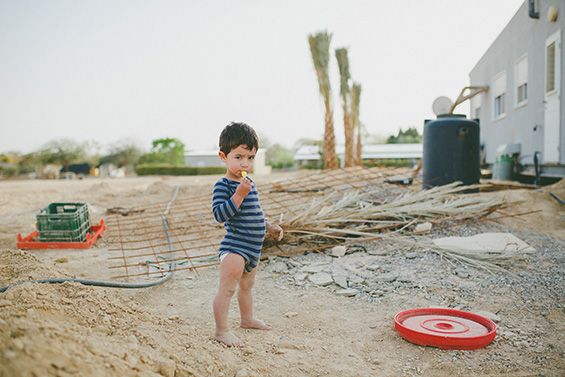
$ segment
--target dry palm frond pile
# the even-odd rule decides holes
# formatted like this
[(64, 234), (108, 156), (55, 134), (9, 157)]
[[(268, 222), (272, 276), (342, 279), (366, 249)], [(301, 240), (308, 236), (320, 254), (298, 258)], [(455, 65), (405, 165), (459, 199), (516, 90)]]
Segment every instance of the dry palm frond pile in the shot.
[(480, 217), (491, 213), (505, 204), (501, 200), (494, 198), (488, 198), (478, 195), (461, 195), (461, 192), (476, 188), (476, 186), (460, 186), (457, 182), (448, 185), (436, 187), (429, 190), (417, 192), (408, 192), (388, 202), (379, 202), (374, 199), (375, 191), (360, 191), (352, 190), (341, 195), (336, 192), (331, 193), (321, 198), (315, 198), (303, 212), (283, 221), (282, 225), (291, 236), (306, 239), (316, 236), (324, 238), (347, 239), (351, 236), (358, 236), (374, 238), (377, 232), (385, 230), (403, 230), (422, 221), (429, 221), (433, 223), (438, 223), (444, 220), (461, 220)]
[(281, 223), (287, 235), (286, 242), (293, 244), (308, 244), (322, 248), (344, 241), (360, 241), (374, 239), (384, 239), (403, 244), (427, 248), (443, 256), (490, 270), (497, 269), (495, 263), (502, 261), (508, 257), (494, 253), (478, 253), (469, 254), (443, 249), (430, 242), (415, 240), (406, 236), (414, 235), (413, 229), (418, 223), (428, 222), (437, 225), (447, 221), (452, 222), (481, 218), (503, 207), (505, 203), (500, 199), (477, 194), (462, 194), (467, 191), (478, 189), (480, 185), (470, 186), (461, 186), (458, 182), (422, 191), (405, 193), (392, 200), (383, 202), (380, 198), (381, 190), (352, 190), (342, 193), (335, 191), (324, 196), (312, 199), (311, 203), (301, 212), (288, 219), (283, 219)]

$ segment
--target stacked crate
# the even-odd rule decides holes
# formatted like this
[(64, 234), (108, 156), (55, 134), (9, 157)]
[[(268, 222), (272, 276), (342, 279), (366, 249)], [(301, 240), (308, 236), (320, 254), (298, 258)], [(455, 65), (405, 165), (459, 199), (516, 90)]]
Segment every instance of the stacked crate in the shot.
[(51, 203), (46, 207), (36, 216), (37, 220), (38, 241), (43, 242), (84, 242), (90, 227), (90, 221), (87, 203)]

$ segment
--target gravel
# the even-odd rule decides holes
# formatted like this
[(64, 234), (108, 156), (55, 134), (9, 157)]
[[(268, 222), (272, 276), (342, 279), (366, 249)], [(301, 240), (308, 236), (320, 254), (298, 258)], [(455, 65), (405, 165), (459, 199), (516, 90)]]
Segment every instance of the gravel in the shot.
[[(498, 335), (493, 343), (487, 347), (484, 357), (484, 364), (494, 363), (519, 370), (536, 369), (542, 370), (549, 363), (561, 363), (565, 354), (563, 345), (555, 328), (563, 325), (565, 318), (565, 242), (543, 235), (523, 231), (509, 230), (500, 225), (488, 223), (469, 222), (463, 225), (432, 229), (432, 233), (424, 237), (469, 236), (484, 232), (510, 232), (538, 250), (525, 260), (517, 259), (505, 267), (509, 271), (494, 274), (441, 257), (430, 250), (402, 247), (381, 240), (362, 244), (365, 251), (353, 253), (347, 252), (344, 256), (337, 258), (321, 253), (308, 253), (287, 258), (270, 258), (263, 267), (272, 271), (285, 270), (279, 265), (282, 260), (288, 268), (285, 273), (273, 274), (274, 278), (303, 289), (323, 289), (331, 291), (347, 300), (363, 300), (371, 303), (388, 305), (393, 309), (432, 306), (447, 307), (480, 313), (494, 320), (498, 326)], [(438, 350), (438, 360), (448, 365), (455, 360), (461, 365), (472, 367), (465, 352)], [(420, 371), (411, 364), (405, 371), (407, 375), (421, 375)]]

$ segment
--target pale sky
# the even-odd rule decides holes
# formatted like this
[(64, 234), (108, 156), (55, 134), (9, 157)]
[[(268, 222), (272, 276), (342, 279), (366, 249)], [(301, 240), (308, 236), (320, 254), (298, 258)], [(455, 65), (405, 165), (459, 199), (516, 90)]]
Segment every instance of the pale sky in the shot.
[[(135, 140), (141, 148), (149, 149), (151, 140), (162, 137), (178, 137), (191, 149), (216, 149), (220, 130), (231, 121), (245, 121), (270, 140), (291, 147), (299, 137), (322, 138), (324, 114), (307, 40), (308, 34), (325, 29), (333, 34), (330, 68), (332, 82), (335, 131), (338, 141), (343, 140), (343, 127), (339, 89), (339, 75), (334, 53), (335, 48), (348, 47), (352, 79), (362, 84), (360, 119), (371, 134), (390, 135), (410, 125), (422, 130), (424, 119), (434, 118), (430, 105), (440, 94), (455, 99), (460, 90), (470, 82), (467, 75), (519, 8), (524, 0), (408, 0), (398, 1), (370, 0), (295, 0), (285, 1), (263, 0), (111, 1), (0, 0), (0, 152), (12, 151), (31, 152), (51, 140), (69, 138), (78, 141), (95, 140), (106, 146), (124, 139)], [(468, 113), (468, 104), (463, 104), (455, 112)]]

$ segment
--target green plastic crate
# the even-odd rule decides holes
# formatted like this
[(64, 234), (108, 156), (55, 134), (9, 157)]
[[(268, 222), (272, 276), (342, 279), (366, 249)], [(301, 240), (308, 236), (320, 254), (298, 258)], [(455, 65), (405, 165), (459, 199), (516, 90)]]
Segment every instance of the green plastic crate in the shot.
[(36, 216), (37, 221), (38, 241), (43, 242), (84, 242), (90, 226), (88, 207), (86, 203), (51, 203)]

